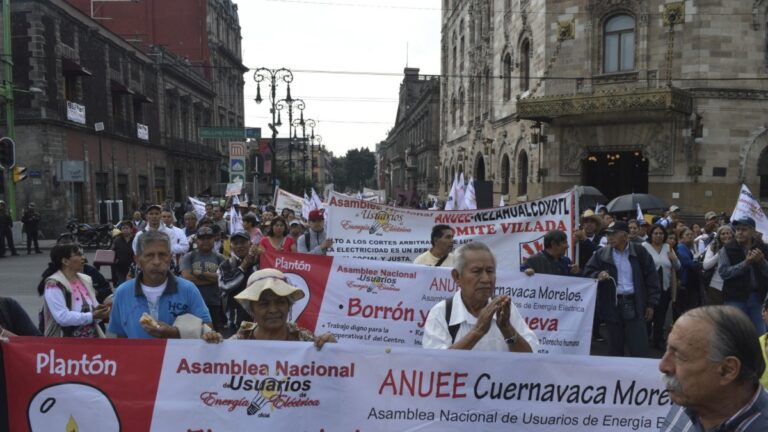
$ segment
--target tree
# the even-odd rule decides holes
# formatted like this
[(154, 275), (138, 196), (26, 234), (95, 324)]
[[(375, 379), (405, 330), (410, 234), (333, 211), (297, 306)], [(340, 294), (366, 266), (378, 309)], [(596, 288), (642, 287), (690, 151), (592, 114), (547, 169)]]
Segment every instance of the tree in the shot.
[(344, 166), (346, 184), (342, 190), (348, 189), (352, 191), (360, 191), (364, 187), (375, 187), (375, 173), (376, 161), (375, 154), (366, 148), (348, 150), (343, 162)]

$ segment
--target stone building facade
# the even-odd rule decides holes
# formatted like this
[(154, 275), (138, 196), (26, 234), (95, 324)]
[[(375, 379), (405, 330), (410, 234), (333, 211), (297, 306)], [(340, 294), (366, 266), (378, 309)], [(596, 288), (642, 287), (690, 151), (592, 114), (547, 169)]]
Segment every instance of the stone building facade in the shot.
[(609, 198), (632, 192), (649, 192), (683, 208), (684, 213), (700, 217), (706, 210), (732, 210), (741, 181), (747, 184), (755, 194), (768, 201), (768, 135), (768, 84), (766, 44), (767, 0), (678, 1), (656, 0), (444, 0), (442, 32), (442, 82), (441, 192), (445, 194), (456, 171), (493, 182), (496, 202), (502, 194), (510, 201), (530, 199), (562, 191), (578, 183), (599, 187)]
[(420, 75), (418, 68), (405, 68), (403, 81), (400, 86), (399, 102), (394, 126), (389, 132), (387, 138), (377, 148), (380, 181), (379, 188), (385, 190), (388, 197), (396, 198), (401, 194), (421, 196), (426, 199), (427, 195), (437, 193), (439, 185), (439, 174), (438, 159), (440, 120), (440, 78), (436, 76)]
[[(201, 192), (217, 179), (220, 152), (212, 145), (195, 138), (196, 127), (213, 116), (213, 89), (203, 75), (187, 67), (184, 61), (158, 47), (146, 54), (63, 0), (19, 0), (12, 3), (13, 81), (15, 88), (35, 90), (15, 93), (17, 163), (28, 168), (30, 178), (16, 185), (17, 208), (35, 201), (43, 216), (45, 235), (55, 235), (62, 231), (68, 217), (90, 222), (99, 220), (99, 201), (122, 200), (124, 208), (124, 216), (150, 202), (177, 201)], [(0, 133), (5, 131), (5, 114), (0, 119)]]

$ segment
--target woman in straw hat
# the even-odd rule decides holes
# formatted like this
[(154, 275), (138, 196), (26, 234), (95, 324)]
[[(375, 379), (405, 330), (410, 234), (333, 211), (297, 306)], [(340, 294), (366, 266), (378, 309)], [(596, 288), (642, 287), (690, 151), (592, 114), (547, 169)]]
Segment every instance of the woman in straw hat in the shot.
[[(244, 321), (235, 335), (230, 339), (270, 340), (293, 341), (312, 341), (319, 350), (326, 342), (337, 342), (334, 336), (330, 333), (325, 333), (316, 337), (311, 331), (298, 327), (295, 323), (289, 321), (291, 309), (294, 303), (305, 296), (303, 291), (289, 284), (284, 274), (276, 269), (263, 269), (253, 273), (249, 278), (245, 289), (239, 294), (235, 298), (252, 317), (253, 322)], [(222, 340), (222, 336), (214, 331), (202, 335), (207, 342), (217, 342)]]

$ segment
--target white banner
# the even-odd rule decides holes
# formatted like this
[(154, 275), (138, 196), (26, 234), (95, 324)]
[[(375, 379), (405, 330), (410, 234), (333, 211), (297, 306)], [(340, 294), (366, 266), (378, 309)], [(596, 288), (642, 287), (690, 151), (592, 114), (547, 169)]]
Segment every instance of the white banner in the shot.
[[(292, 313), (299, 325), (318, 332), (331, 332), (341, 341), (366, 344), (412, 346), (420, 346), (423, 334), (423, 326), (430, 309), (441, 300), (454, 294), (458, 288), (452, 279), (448, 268), (347, 258), (299, 254), (285, 254), (265, 253), (260, 257), (262, 268), (276, 268), (286, 273), (290, 283), (302, 289), (308, 295), (294, 306)], [(528, 276), (517, 271), (502, 270), (497, 272), (496, 293), (510, 295), (520, 314), (539, 338), (539, 353), (560, 353), (589, 355), (591, 343), (591, 332), (596, 295), (596, 283), (594, 279), (545, 275)]]
[(330, 255), (392, 261), (412, 262), (417, 256), (430, 248), (430, 235), (433, 225), (448, 224), (454, 231), (454, 237), (459, 244), (475, 240), (483, 241), (494, 251), (500, 269), (518, 269), (525, 259), (543, 249), (543, 237), (546, 232), (557, 229), (565, 232), (568, 238), (572, 237), (574, 219), (573, 194), (569, 192), (502, 208), (456, 211), (431, 211), (393, 207), (350, 198), (336, 193), (332, 194), (326, 207), (328, 211), (327, 224), (328, 235), (334, 242)]
[[(56, 431), (71, 430), (109, 432), (128, 431), (332, 431), (399, 432), (406, 431), (647, 432), (659, 430), (671, 402), (659, 379), (658, 360), (626, 358), (543, 355), (364, 346), (342, 343), (328, 344), (318, 352), (309, 342), (226, 341), (216, 346), (193, 340), (91, 340), (72, 338), (43, 339), (27, 337), (2, 345), (9, 396), (10, 431)], [(136, 352), (142, 353), (142, 362), (136, 359)]]
[(303, 215), (302, 207), (304, 201), (302, 197), (290, 193), (280, 188), (276, 188), (274, 196), (274, 205), (278, 216), (281, 215), (284, 208), (289, 208), (293, 210), (296, 215)]
[(67, 109), (67, 119), (74, 122), (81, 124), (86, 124), (86, 107), (71, 101), (66, 101)]
[(193, 206), (198, 219), (202, 219), (205, 215), (205, 206), (206, 204), (204, 202), (192, 197), (188, 197), (188, 199)]
[(756, 230), (766, 236), (768, 236), (768, 219), (762, 209), (759, 201), (754, 196), (746, 185), (742, 184), (741, 191), (731, 217), (731, 221), (733, 221), (745, 217), (750, 217), (756, 221)]

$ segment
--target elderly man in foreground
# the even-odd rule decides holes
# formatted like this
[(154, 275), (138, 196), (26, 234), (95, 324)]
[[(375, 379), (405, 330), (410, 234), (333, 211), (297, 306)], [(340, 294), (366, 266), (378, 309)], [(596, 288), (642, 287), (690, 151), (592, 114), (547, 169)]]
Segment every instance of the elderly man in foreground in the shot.
[(431, 309), (426, 321), (424, 337), (422, 343), (424, 348), (492, 351), (537, 352), (539, 345), (537, 337), (524, 321), (508, 295), (495, 296), (496, 282), (496, 259), (486, 244), (478, 242), (472, 242), (462, 246), (457, 250), (451, 275), (460, 289), (454, 296), (440, 302)]
[(725, 431), (754, 432), (768, 430), (768, 395), (759, 382), (765, 366), (756, 331), (749, 318), (735, 307), (727, 306), (707, 306), (688, 311), (676, 321), (668, 339), (667, 349), (659, 365), (671, 399), (674, 404), (660, 430), (665, 432), (682, 431), (698, 432), (711, 431)]

